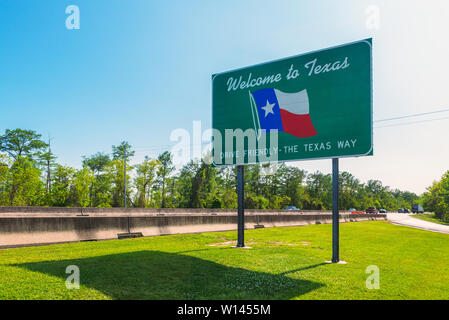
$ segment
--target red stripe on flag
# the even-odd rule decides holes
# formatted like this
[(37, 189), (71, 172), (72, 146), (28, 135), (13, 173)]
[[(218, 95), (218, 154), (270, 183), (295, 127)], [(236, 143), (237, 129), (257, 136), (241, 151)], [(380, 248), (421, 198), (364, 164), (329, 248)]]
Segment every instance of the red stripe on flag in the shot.
[(317, 133), (312, 123), (311, 118), (309, 114), (295, 114), (280, 108), (281, 117), (282, 121), (283, 131), (297, 137), (309, 137), (317, 135)]

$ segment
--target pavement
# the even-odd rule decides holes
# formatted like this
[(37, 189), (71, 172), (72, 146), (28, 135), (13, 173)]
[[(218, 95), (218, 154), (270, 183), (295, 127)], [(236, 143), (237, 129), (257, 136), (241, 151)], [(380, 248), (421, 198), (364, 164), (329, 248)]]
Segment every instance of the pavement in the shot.
[(395, 213), (387, 213), (387, 219), (394, 224), (412, 227), (429, 231), (444, 233), (449, 234), (449, 226), (426, 221), (413, 217), (409, 214)]

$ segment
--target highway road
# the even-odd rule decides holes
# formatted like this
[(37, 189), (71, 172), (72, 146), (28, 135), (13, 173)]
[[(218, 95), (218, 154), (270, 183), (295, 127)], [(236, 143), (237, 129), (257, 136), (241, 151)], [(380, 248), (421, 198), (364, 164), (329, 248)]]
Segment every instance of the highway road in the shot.
[(388, 213), (386, 218), (394, 224), (407, 226), (425, 230), (436, 232), (445, 233), (449, 234), (449, 226), (430, 222), (422, 220), (417, 218), (413, 218), (410, 214), (394, 213)]

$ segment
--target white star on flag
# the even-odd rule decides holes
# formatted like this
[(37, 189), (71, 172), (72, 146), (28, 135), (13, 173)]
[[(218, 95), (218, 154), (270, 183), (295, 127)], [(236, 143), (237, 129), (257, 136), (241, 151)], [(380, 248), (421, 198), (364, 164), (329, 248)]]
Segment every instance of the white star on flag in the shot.
[(275, 103), (272, 104), (271, 105), (267, 99), (266, 105), (264, 107), (260, 107), (265, 111), (265, 116), (266, 118), (269, 113), (274, 114), (273, 107), (274, 109)]

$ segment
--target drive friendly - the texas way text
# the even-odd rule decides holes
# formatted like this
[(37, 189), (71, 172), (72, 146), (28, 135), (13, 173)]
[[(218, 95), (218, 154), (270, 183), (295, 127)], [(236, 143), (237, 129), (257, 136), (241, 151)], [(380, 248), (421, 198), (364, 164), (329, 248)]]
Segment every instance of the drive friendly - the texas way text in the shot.
[[(274, 155), (278, 154), (278, 152), (287, 154), (288, 153), (297, 153), (301, 151), (299, 145), (288, 145), (290, 146), (264, 148), (260, 149), (256, 149), (242, 150), (244, 151), (237, 150), (230, 152), (223, 152), (222, 157), (228, 158), (239, 157), (241, 156), (240, 151), (246, 156)], [(328, 150), (332, 149), (332, 144), (329, 140), (328, 142), (323, 142), (311, 143), (303, 144), (302, 151), (307, 152), (312, 152), (319, 151)], [(357, 139), (352, 139), (348, 140), (338, 140), (334, 145), (339, 149), (343, 149), (352, 148), (356, 147)]]

